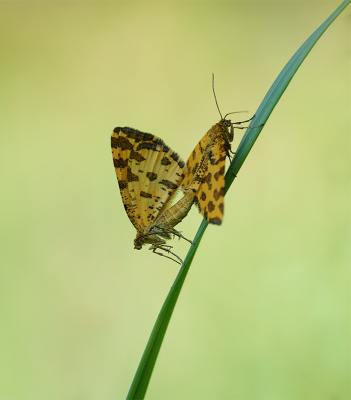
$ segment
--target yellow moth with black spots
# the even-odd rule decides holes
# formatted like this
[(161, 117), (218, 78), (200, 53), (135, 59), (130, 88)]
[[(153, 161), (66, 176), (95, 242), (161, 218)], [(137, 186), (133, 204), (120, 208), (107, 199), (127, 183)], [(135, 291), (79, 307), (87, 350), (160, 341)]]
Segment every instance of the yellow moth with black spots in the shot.
[(186, 193), (189, 191), (187, 187), (194, 179), (199, 183), (198, 188), (195, 194), (195, 201), (200, 211), (209, 223), (220, 225), (223, 219), (224, 206), (225, 166), (225, 162), (226, 156), (230, 154), (233, 137), (232, 125), (230, 120), (223, 119), (211, 128), (200, 141), (194, 149), (187, 162), (187, 174), (182, 184)]
[[(144, 244), (151, 244), (150, 250), (158, 254), (170, 258), (177, 262), (182, 263), (181, 259), (175, 254), (170, 251), (172, 246), (166, 245), (166, 241), (175, 236), (182, 238), (192, 243), (174, 228), (188, 213), (194, 201), (195, 192), (191, 189), (174, 205), (170, 206), (171, 202), (185, 177), (186, 169), (184, 161), (158, 137), (151, 134), (142, 132), (128, 127), (116, 127), (112, 135), (111, 142), (113, 160), (122, 199), (127, 215), (137, 231), (136, 237), (134, 241), (134, 248), (140, 250)], [(159, 249), (176, 257), (178, 261), (159, 252)]]
[(234, 128), (241, 129), (246, 129), (247, 127), (237, 125), (248, 122), (254, 118), (244, 121), (232, 123), (226, 116), (233, 113), (226, 114), (223, 118), (218, 106), (214, 90), (214, 75), (213, 77), (213, 91), (218, 110), (222, 119), (219, 122), (212, 126), (196, 146), (189, 158), (186, 165), (187, 169), (186, 176), (182, 184), (184, 192), (187, 193), (189, 189), (188, 185), (192, 183), (192, 188), (196, 187), (195, 200), (199, 210), (209, 223), (218, 225), (222, 224), (224, 209), (225, 179), (225, 162), (227, 155), (230, 160), (233, 153), (231, 149), (231, 144), (234, 137)]

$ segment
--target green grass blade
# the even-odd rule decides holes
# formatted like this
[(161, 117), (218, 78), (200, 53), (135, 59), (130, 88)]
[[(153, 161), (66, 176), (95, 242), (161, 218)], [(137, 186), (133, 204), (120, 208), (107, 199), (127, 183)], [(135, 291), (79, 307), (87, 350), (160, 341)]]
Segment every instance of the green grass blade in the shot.
[[(261, 124), (265, 124), (277, 103), (300, 66), (318, 40), (326, 30), (337, 17), (347, 6), (351, 0), (344, 0), (341, 4), (319, 28), (306, 40), (289, 61), (280, 73), (267, 93), (260, 105), (255, 115), (249, 126), (257, 126)], [(263, 127), (252, 129), (248, 129), (242, 139), (237, 150), (232, 162), (231, 167), (233, 173), (228, 169), (226, 176), (226, 182), (225, 193), (228, 190), (255, 142)]]
[[(140, 400), (144, 398), (152, 373), (160, 348), (179, 295), (193, 259), (208, 224), (204, 219), (195, 237), (194, 242), (190, 249), (158, 316), (129, 391), (127, 399), (136, 399)], [(253, 120), (251, 122), (250, 126), (256, 126), (265, 123), (291, 80), (303, 61), (321, 36), (329, 26), (351, 1), (351, 0), (345, 0), (331, 15), (304, 43), (298, 50), (283, 69), (269, 90), (258, 109)], [(252, 129), (248, 129), (242, 139), (234, 157), (231, 166), (226, 175), (226, 182), (225, 191), (228, 190), (250, 151), (262, 129), (262, 127)]]
[[(182, 266), (173, 284), (161, 309), (145, 349), (136, 373), (127, 397), (127, 399), (144, 399), (144, 398), (154, 366), (168, 326), (171, 317), (179, 295), (188, 272), (193, 258), (194, 257), (204, 231), (203, 229), (201, 234), (198, 232)], [(207, 223), (205, 220), (201, 224)]]

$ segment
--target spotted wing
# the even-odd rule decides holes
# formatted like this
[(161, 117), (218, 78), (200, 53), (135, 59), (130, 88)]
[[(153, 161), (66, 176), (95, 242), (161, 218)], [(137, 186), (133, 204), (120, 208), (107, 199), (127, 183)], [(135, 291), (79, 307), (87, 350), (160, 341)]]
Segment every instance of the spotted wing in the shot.
[(226, 152), (226, 143), (225, 134), (227, 127), (220, 122), (214, 125), (199, 142), (192, 153), (187, 162), (187, 173), (182, 185), (185, 189), (189, 185), (193, 185), (195, 181), (200, 182), (196, 194), (195, 201), (198, 206), (199, 210), (209, 223), (220, 225), (223, 219), (224, 201), (224, 191), (225, 181), (224, 177)]
[(207, 164), (207, 168), (204, 169), (204, 173), (202, 179), (202, 183), (197, 191), (195, 201), (201, 213), (209, 223), (220, 225), (223, 219), (224, 205), (225, 169), (225, 165), (226, 151), (225, 142), (222, 136), (218, 136), (213, 140), (210, 152), (209, 153)]
[(196, 173), (199, 177), (200, 167), (205, 168), (208, 166), (204, 164), (203, 156), (209, 153), (209, 146), (213, 145), (212, 140), (213, 134), (214, 134), (213, 130), (213, 126), (204, 136), (199, 142), (191, 154), (186, 164), (187, 168), (187, 172), (184, 180), (181, 186), (185, 187), (189, 185), (193, 180)]
[(114, 164), (123, 203), (128, 216), (135, 228), (140, 232), (155, 221), (158, 215), (166, 210), (167, 206), (179, 187), (185, 176), (185, 162), (159, 138), (151, 134), (142, 132), (128, 127), (116, 127), (111, 138), (111, 144)]

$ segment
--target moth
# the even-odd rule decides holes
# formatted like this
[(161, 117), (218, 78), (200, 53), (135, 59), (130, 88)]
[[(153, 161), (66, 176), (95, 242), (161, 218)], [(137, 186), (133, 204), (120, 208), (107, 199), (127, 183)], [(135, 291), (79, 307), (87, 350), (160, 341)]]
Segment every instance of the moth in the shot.
[[(157, 254), (171, 259), (182, 264), (182, 260), (177, 255), (171, 251), (172, 246), (167, 245), (166, 241), (175, 236), (182, 238), (191, 243), (193, 242), (186, 238), (178, 231), (174, 227), (185, 218), (194, 202), (196, 189), (190, 191), (191, 185), (189, 181), (189, 189), (177, 203), (171, 206), (172, 201), (186, 175), (186, 166), (180, 156), (176, 153), (159, 138), (149, 133), (145, 133), (128, 127), (116, 127), (113, 132), (111, 142), (113, 160), (122, 199), (126, 213), (137, 231), (134, 243), (134, 248), (140, 250), (144, 244), (151, 244), (150, 250)], [(177, 261), (167, 255), (163, 253), (172, 254)]]
[(214, 75), (212, 84), (214, 96), (221, 119), (219, 122), (212, 126), (196, 146), (189, 158), (186, 165), (187, 169), (187, 173), (182, 185), (185, 193), (190, 189), (188, 186), (190, 182), (197, 183), (195, 197), (195, 201), (199, 210), (209, 223), (218, 225), (222, 224), (224, 209), (225, 179), (225, 161), (227, 156), (231, 160), (232, 151), (231, 146), (234, 136), (234, 128), (243, 129), (248, 128), (239, 125), (253, 120), (254, 116), (246, 121), (234, 122), (225, 118), (232, 113), (226, 114), (223, 118), (218, 105), (214, 90)]

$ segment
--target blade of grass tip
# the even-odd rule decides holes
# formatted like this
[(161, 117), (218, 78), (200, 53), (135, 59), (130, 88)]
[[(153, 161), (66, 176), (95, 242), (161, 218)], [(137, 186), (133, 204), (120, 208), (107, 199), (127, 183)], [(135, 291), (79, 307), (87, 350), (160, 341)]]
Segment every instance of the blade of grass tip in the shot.
[[(194, 241), (176, 278), (170, 290), (159, 314), (140, 362), (128, 394), (127, 399), (134, 399), (143, 400), (145, 395), (153, 370), (161, 345), (178, 298), (192, 261), (194, 257), (203, 235), (208, 225), (207, 221), (204, 218), (196, 235)], [(255, 117), (249, 126), (253, 126), (265, 123), (290, 81), (305, 58), (319, 38), (327, 28), (351, 1), (351, 0), (345, 0), (325, 22), (311, 35), (290, 60), (279, 75), (271, 87), (258, 109)], [(262, 126), (258, 128), (247, 130), (239, 146), (232, 163), (232, 168), (228, 169), (226, 176), (226, 184), (225, 191), (228, 190), (262, 129)]]
[[(349, 4), (351, 0), (344, 0), (340, 5), (320, 27), (306, 40), (289, 61), (280, 73), (274, 82), (264, 98), (255, 114), (255, 118), (251, 122), (249, 126), (256, 126), (265, 124), (277, 103), (300, 66), (318, 40), (331, 24)], [(225, 193), (228, 190), (232, 183), (259, 135), (263, 126), (252, 129), (247, 129), (239, 145), (232, 162), (231, 166), (226, 175)]]

